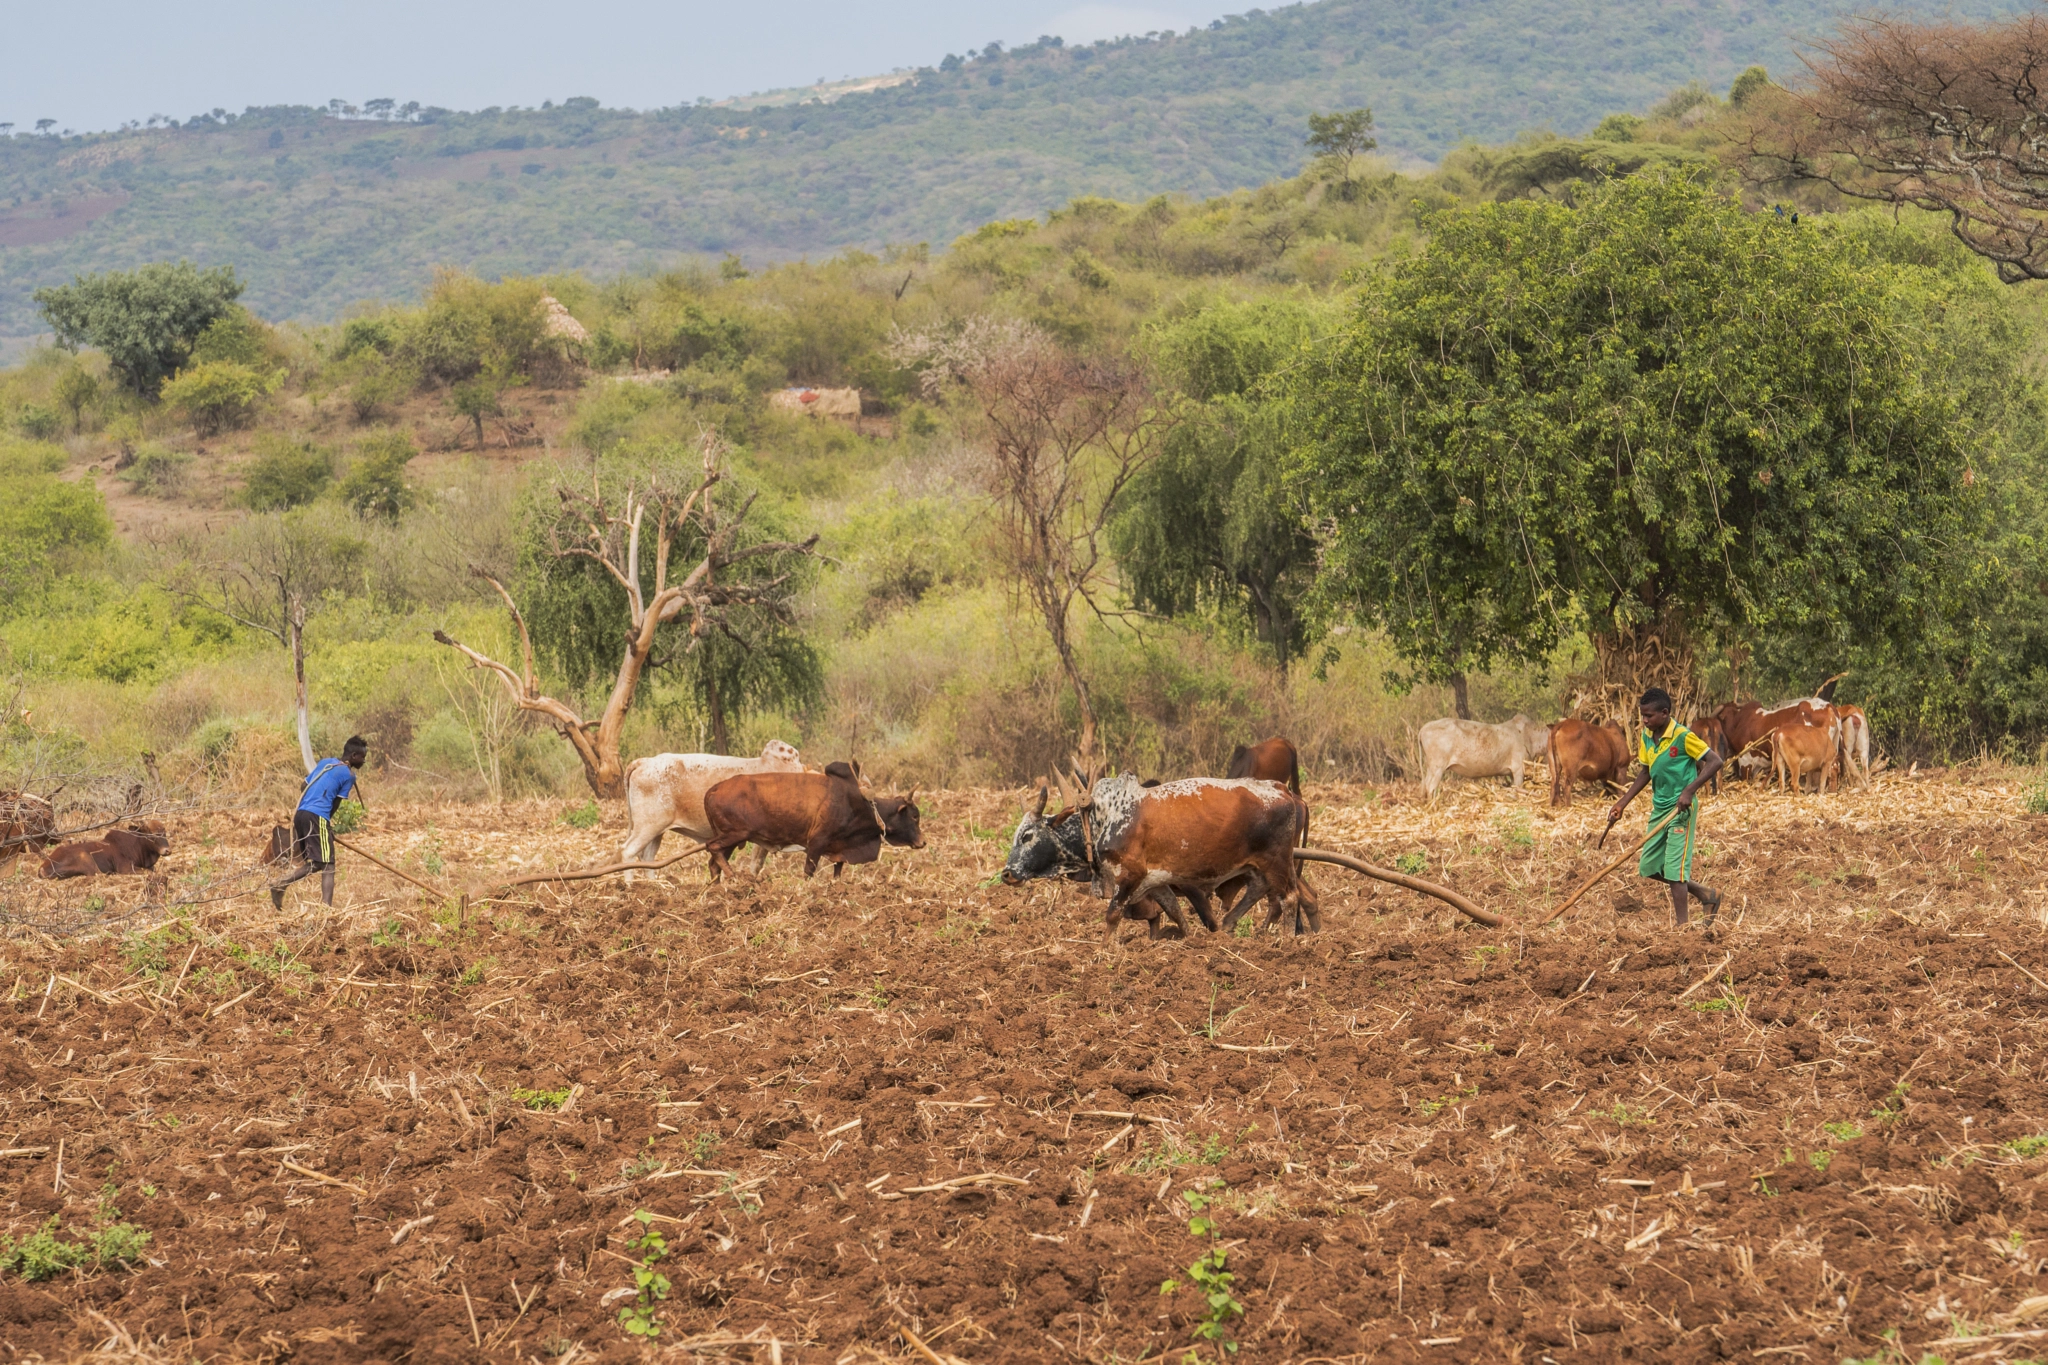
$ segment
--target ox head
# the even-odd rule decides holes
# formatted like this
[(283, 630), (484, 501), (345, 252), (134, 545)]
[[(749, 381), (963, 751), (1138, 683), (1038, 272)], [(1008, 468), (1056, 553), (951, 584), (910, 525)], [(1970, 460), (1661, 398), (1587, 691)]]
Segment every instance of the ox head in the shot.
[(802, 771), (802, 765), (799, 751), (794, 747), (781, 740), (770, 740), (764, 746), (761, 752), (761, 761), (774, 769), (793, 771)]
[(915, 789), (908, 794), (897, 797), (875, 797), (872, 802), (877, 817), (882, 824), (884, 841), (892, 846), (920, 849), (925, 847), (921, 832), (921, 812), (915, 801)]
[(1049, 820), (1044, 813), (1049, 794), (1046, 786), (1040, 785), (1035, 806), (1027, 806), (1013, 835), (1012, 846), (1000, 877), (1006, 885), (1019, 885), (1030, 880), (1052, 877), (1078, 881), (1090, 879), (1083, 816), (1078, 809), (1063, 810)]

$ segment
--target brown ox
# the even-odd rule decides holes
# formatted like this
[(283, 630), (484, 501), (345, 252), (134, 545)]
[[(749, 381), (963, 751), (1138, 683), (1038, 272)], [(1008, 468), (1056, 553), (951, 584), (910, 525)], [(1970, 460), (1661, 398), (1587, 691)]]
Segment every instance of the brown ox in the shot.
[[(777, 739), (766, 744), (758, 757), (699, 754), (662, 754), (634, 760), (625, 771), (626, 798), (630, 829), (621, 852), (621, 862), (653, 861), (666, 832), (672, 830), (701, 843), (714, 835), (705, 813), (705, 795), (715, 785), (737, 775), (772, 772), (798, 773), (804, 771), (797, 749)], [(765, 845), (757, 847), (756, 868), (757, 873), (771, 850)], [(625, 881), (632, 882), (635, 873), (627, 871)]]
[(1566, 718), (1550, 727), (1546, 753), (1551, 771), (1551, 805), (1570, 806), (1574, 786), (1581, 781), (1592, 781), (1613, 789), (1624, 780), (1631, 758), (1626, 737), (1613, 721), (1598, 726), (1573, 718)]
[(1090, 796), (1089, 819), (1094, 827), (1098, 893), (1107, 896), (1106, 929), (1112, 935), (1128, 904), (1149, 899), (1162, 888), (1188, 896), (1203, 910), (1208, 896), (1242, 879), (1247, 889), (1219, 926), (1229, 931), (1257, 897), (1264, 896), (1269, 906), (1263, 929), (1291, 914), (1295, 933), (1320, 931), (1320, 917), (1313, 891), (1297, 873), (1292, 852), (1307, 818), (1306, 803), (1277, 783), (1245, 779), (1192, 778), (1146, 788), (1129, 774), (1095, 783)]
[(1723, 704), (1710, 718), (1720, 729), (1726, 747), (1714, 746), (1738, 774), (1764, 771), (1770, 768), (1771, 734), (1782, 726), (1806, 726), (1818, 723), (1821, 713), (1831, 711), (1827, 703), (1815, 698), (1784, 702), (1767, 708), (1753, 701)]
[[(1302, 796), (1298, 752), (1290, 741), (1281, 737), (1273, 737), (1250, 746), (1240, 745), (1233, 750), (1226, 773), (1227, 778), (1263, 780), (1279, 783), (1298, 798)], [(1209, 927), (1214, 927), (1204, 897), (1196, 900), (1198, 912)], [(1299, 844), (1307, 846), (1308, 824), (1305, 816)]]
[(1824, 723), (1800, 724), (1782, 723), (1773, 728), (1770, 739), (1772, 772), (1780, 787), (1790, 786), (1793, 791), (1802, 790), (1804, 774), (1809, 771), (1817, 773), (1820, 792), (1826, 793), (1831, 779), (1838, 778), (1839, 731), (1830, 714)]
[(1296, 796), (1302, 795), (1297, 749), (1286, 738), (1274, 737), (1249, 746), (1237, 745), (1229, 760), (1226, 776), (1232, 779), (1253, 779), (1280, 783)]
[(846, 864), (876, 862), (883, 842), (901, 847), (922, 848), (920, 813), (912, 795), (871, 799), (861, 790), (857, 768), (835, 761), (821, 773), (755, 773), (731, 777), (713, 786), (703, 797), (705, 815), (710, 827), (711, 880), (720, 880), (728, 867), (727, 854), (748, 842), (767, 848), (800, 847), (805, 857), (805, 877), (813, 876), (821, 862), (831, 861), (837, 878)]

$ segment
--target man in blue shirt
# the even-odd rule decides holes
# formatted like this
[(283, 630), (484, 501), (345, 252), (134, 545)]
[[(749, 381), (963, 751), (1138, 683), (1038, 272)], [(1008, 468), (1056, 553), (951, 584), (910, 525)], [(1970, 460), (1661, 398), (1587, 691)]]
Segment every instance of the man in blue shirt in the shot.
[(362, 800), (356, 784), (356, 772), (367, 759), (367, 742), (358, 735), (346, 740), (339, 759), (322, 759), (308, 775), (292, 824), (292, 858), (300, 866), (270, 887), (274, 907), (282, 910), (285, 888), (317, 870), (321, 873), (322, 903), (332, 906), (335, 878), (335, 855), (330, 823), (336, 804), (352, 795)]

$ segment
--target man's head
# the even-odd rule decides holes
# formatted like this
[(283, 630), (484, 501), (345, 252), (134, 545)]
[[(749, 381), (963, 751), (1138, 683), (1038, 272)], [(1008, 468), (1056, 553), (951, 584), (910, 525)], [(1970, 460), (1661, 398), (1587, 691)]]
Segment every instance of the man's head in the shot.
[(352, 769), (360, 769), (366, 761), (368, 748), (366, 740), (360, 736), (352, 736), (344, 743), (341, 753), (342, 761)]
[(1660, 687), (1653, 686), (1644, 692), (1639, 700), (1639, 710), (1645, 725), (1659, 729), (1670, 718), (1673, 704), (1670, 694)]

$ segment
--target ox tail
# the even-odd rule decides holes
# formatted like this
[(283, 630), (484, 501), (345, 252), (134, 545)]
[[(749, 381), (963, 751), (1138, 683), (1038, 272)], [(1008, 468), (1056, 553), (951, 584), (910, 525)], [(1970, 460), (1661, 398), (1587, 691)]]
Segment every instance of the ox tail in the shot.
[(1294, 851), (1296, 860), (1329, 863), (1347, 868), (1373, 878), (1406, 888), (1440, 900), (1472, 919), (1490, 927), (1498, 927), (1501, 922), (1499, 916), (1480, 908), (1456, 893), (1440, 885), (1338, 853), (1320, 849), (1302, 848)]

